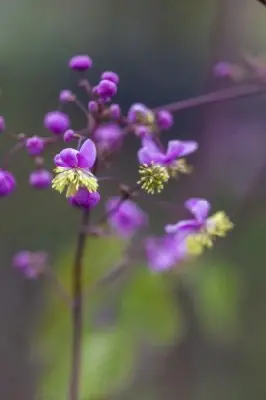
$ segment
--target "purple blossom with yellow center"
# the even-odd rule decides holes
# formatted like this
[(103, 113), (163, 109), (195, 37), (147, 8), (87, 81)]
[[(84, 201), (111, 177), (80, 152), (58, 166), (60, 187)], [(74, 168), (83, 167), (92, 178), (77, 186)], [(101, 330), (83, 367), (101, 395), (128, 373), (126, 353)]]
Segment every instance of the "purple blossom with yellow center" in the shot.
[(170, 269), (176, 266), (186, 259), (187, 255), (188, 256), (186, 243), (180, 238), (174, 235), (166, 235), (162, 237), (150, 237), (146, 239), (145, 244), (145, 251), (148, 263), (149, 268), (155, 271), (161, 271)]
[(191, 254), (201, 254), (205, 248), (211, 248), (215, 237), (222, 237), (226, 236), (227, 232), (233, 228), (233, 224), (228, 217), (223, 211), (219, 211), (209, 217), (210, 204), (207, 200), (199, 198), (191, 198), (185, 202), (185, 206), (192, 214), (194, 219), (184, 220), (172, 225), (166, 225), (165, 230), (167, 234), (178, 235), (182, 235), (185, 239), (188, 251)]
[(80, 188), (86, 188), (90, 194), (98, 190), (98, 183), (96, 178), (91, 171), (91, 169), (95, 163), (97, 154), (95, 145), (91, 139), (87, 139), (83, 144), (79, 150), (71, 148), (67, 148), (63, 150), (55, 156), (54, 161), (57, 167), (55, 169), (56, 175), (52, 182), (52, 188), (62, 193), (66, 190), (66, 197), (74, 196)]
[(120, 197), (111, 197), (107, 202), (106, 206), (106, 210), (108, 214), (108, 221), (110, 225), (116, 234), (123, 237), (128, 238), (132, 237), (136, 232), (138, 230), (147, 224), (147, 216), (136, 203), (131, 200), (126, 200), (122, 202)]

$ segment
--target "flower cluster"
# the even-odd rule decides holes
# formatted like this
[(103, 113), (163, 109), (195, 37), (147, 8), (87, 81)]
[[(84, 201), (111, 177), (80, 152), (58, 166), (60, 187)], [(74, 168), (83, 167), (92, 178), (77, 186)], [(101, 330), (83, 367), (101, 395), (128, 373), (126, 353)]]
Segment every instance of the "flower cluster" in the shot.
[[(134, 136), (139, 143), (139, 149), (136, 156), (136, 162), (139, 175), (134, 192), (139, 194), (143, 191), (151, 195), (161, 193), (168, 182), (182, 174), (189, 174), (193, 167), (187, 163), (187, 157), (198, 150), (198, 142), (192, 141), (170, 140), (165, 147), (160, 135), (174, 126), (174, 116), (166, 109), (153, 110), (141, 103), (134, 103), (124, 115), (120, 106), (113, 101), (119, 86), (119, 77), (114, 71), (106, 71), (101, 74), (99, 81), (92, 86), (85, 74), (93, 65), (91, 58), (86, 55), (76, 55), (69, 60), (68, 67), (80, 75), (79, 84), (88, 94), (87, 105), (83, 105), (71, 89), (63, 89), (59, 94), (59, 108), (46, 113), (43, 120), (43, 127), (51, 134), (47, 136), (35, 135), (31, 136), (17, 135), (17, 142), (8, 156), (23, 148), (34, 162), (34, 169), (29, 176), (29, 184), (36, 189), (51, 188), (55, 191), (65, 194), (69, 205), (79, 209), (90, 210), (102, 200), (100, 194), (101, 182), (97, 174), (115, 161), (117, 152), (121, 149), (127, 137)], [(218, 212), (209, 217), (210, 204), (204, 199), (193, 198), (186, 201), (185, 206), (193, 218), (170, 225), (166, 225), (164, 237), (147, 237), (143, 244), (149, 267), (156, 271), (172, 268), (191, 257), (201, 254), (205, 249), (212, 247), (215, 238), (224, 236), (233, 226), (224, 212)], [(112, 232), (128, 240), (141, 229), (148, 226), (148, 216), (132, 198), (132, 190), (118, 197), (112, 197), (107, 201), (105, 218)], [(43, 254), (24, 251), (17, 254), (13, 261), (14, 265), (23, 271), (27, 277), (37, 277), (43, 269), (46, 259)], [(11, 157), (7, 157), (3, 167), (0, 171), (0, 197), (9, 196), (16, 187), (16, 181), (12, 173), (5, 168)], [(86, 118), (87, 123), (84, 129), (77, 131), (73, 126), (64, 108), (70, 102), (79, 108)], [(63, 148), (59, 153), (54, 155), (54, 174), (44, 167), (44, 152), (54, 144), (61, 142)], [(221, 63), (215, 67), (215, 75), (224, 77), (237, 72), (227, 63)], [(0, 117), (0, 132), (4, 132), (6, 128), (4, 117)], [(66, 147), (66, 143), (73, 143), (72, 147)]]

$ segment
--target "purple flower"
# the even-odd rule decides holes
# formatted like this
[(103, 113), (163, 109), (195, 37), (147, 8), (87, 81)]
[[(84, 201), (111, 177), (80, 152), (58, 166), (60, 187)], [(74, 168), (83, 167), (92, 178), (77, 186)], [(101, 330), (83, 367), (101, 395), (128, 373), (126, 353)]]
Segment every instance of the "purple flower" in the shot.
[(14, 177), (10, 172), (3, 170), (0, 169), (0, 197), (4, 197), (7, 196), (12, 193), (16, 186), (16, 182)]
[(144, 105), (140, 103), (134, 103), (130, 108), (128, 112), (128, 116), (127, 116), (129, 124), (137, 124), (150, 125), (154, 124), (155, 120), (155, 118), (153, 112), (148, 108)]
[(187, 257), (187, 250), (185, 242), (177, 239), (174, 235), (167, 235), (160, 238), (152, 237), (146, 239), (145, 244), (145, 249), (146, 255), (148, 262), (148, 266), (154, 271), (161, 271), (170, 269), (176, 266)]
[(50, 112), (45, 116), (44, 121), (44, 126), (53, 133), (56, 134), (61, 134), (65, 132), (69, 127), (70, 126), (70, 122), (69, 117), (65, 114), (59, 111), (52, 111), (54, 112)]
[(166, 151), (164, 154), (157, 146), (154, 141), (147, 139), (146, 141), (145, 138), (142, 144), (143, 146), (138, 152), (138, 158), (140, 163), (143, 164), (151, 165), (152, 163), (157, 164), (163, 166), (170, 166), (178, 159), (188, 155), (197, 150), (198, 146), (197, 142), (191, 141), (185, 141), (173, 140), (168, 142), (168, 146)]
[(135, 135), (140, 138), (143, 139), (150, 139), (151, 141), (151, 132), (149, 127), (144, 125), (137, 125), (134, 130)]
[(44, 189), (50, 187), (52, 180), (52, 175), (48, 170), (44, 169), (39, 169), (35, 171), (33, 171), (30, 175), (29, 180), (29, 184), (36, 189)]
[(106, 209), (109, 216), (108, 221), (110, 225), (117, 235), (127, 238), (129, 238), (135, 234), (137, 230), (147, 224), (147, 217), (145, 213), (139, 208), (137, 204), (130, 200), (121, 201), (121, 198), (117, 197), (113, 197), (108, 200), (106, 205)]
[(5, 130), (6, 126), (5, 124), (5, 120), (3, 116), (0, 116), (0, 133), (1, 133)]
[(115, 120), (119, 119), (119, 118), (121, 115), (121, 109), (119, 105), (117, 104), (111, 104), (109, 108), (109, 113), (111, 118)]
[(88, 106), (88, 108), (89, 112), (94, 113), (96, 113), (97, 112), (99, 107), (98, 108), (98, 103), (96, 101), (92, 100), (93, 101), (89, 101)]
[(156, 119), (158, 127), (162, 130), (166, 130), (170, 128), (173, 124), (173, 117), (171, 113), (165, 110), (161, 110), (156, 113)]
[(109, 80), (105, 79), (103, 80), (101, 80), (97, 87), (97, 93), (103, 100), (107, 100), (114, 96), (117, 92), (117, 87), (115, 83)]
[(90, 209), (94, 207), (99, 203), (100, 199), (100, 195), (98, 192), (94, 192), (90, 193), (86, 188), (80, 188), (74, 196), (68, 198), (70, 204), (77, 207), (81, 207), (86, 209)]
[(65, 89), (67, 90), (62, 90), (60, 93), (60, 94), (59, 98), (60, 102), (65, 103), (73, 101), (75, 98), (74, 94), (69, 90)]
[(81, 71), (85, 71), (91, 68), (92, 66), (92, 59), (87, 55), (76, 55), (69, 60), (69, 66), (72, 70)]
[(215, 76), (221, 78), (231, 77), (232, 73), (232, 64), (231, 64), (228, 62), (218, 62), (214, 67), (213, 71)]
[(33, 136), (33, 137), (27, 139), (26, 142), (26, 147), (30, 155), (35, 156), (40, 155), (44, 148), (44, 141), (42, 138), (37, 136)]
[(108, 80), (116, 84), (117, 86), (119, 82), (119, 75), (114, 72), (110, 71), (106, 71), (102, 73), (101, 78), (103, 80)]
[(13, 258), (13, 259), (12, 263), (14, 267), (22, 271), (24, 275), (28, 278), (33, 279), (37, 278), (44, 270), (47, 264), (47, 261), (48, 257), (46, 252), (40, 251), (36, 252), (32, 252), (25, 250), (17, 253)]
[(71, 142), (75, 137), (75, 132), (72, 130), (70, 129), (65, 132), (63, 138), (65, 143), (66, 142)]
[(91, 193), (97, 191), (98, 183), (96, 178), (90, 170), (93, 166), (96, 160), (96, 145), (88, 138), (81, 147), (79, 151), (72, 148), (67, 148), (63, 150), (55, 156), (54, 161), (57, 167), (55, 171), (57, 175), (52, 182), (52, 188), (62, 193), (66, 188), (67, 190), (66, 196), (71, 197), (76, 194), (80, 187), (84, 187)]
[(95, 140), (99, 146), (100, 150), (105, 151), (111, 152), (118, 149), (122, 141), (122, 132), (121, 128), (117, 125), (113, 123), (106, 123), (108, 124), (103, 124), (98, 127), (95, 131), (94, 134)]
[(165, 232), (169, 234), (182, 236), (186, 241), (188, 251), (192, 254), (201, 254), (204, 248), (209, 248), (213, 246), (213, 241), (216, 236), (220, 237), (224, 237), (228, 231), (232, 229), (233, 225), (232, 223), (224, 212), (220, 211), (209, 217), (210, 204), (207, 200), (198, 198), (191, 198), (185, 202), (185, 206), (192, 214), (194, 219), (184, 220), (172, 225), (170, 224), (165, 226)]

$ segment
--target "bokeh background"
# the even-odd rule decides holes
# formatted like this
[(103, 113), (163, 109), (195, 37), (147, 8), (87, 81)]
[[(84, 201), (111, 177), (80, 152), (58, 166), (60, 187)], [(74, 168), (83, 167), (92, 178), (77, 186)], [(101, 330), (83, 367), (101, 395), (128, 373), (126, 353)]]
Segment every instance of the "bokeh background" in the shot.
[[(264, 400), (266, 396), (266, 311), (265, 268), (266, 134), (265, 95), (179, 112), (175, 117), (175, 126), (164, 138), (194, 138), (200, 142), (200, 150), (193, 160), (196, 172), (169, 187), (159, 199), (174, 205), (165, 207), (153, 198), (139, 198), (143, 208), (151, 213), (151, 232), (160, 234), (163, 224), (182, 217), (182, 202), (189, 196), (202, 196), (211, 199), (214, 209), (224, 208), (236, 224), (234, 231), (210, 253), (171, 276), (154, 276), (148, 270), (145, 261), (135, 264), (121, 281), (88, 297), (86, 305), (86, 326), (84, 334), (84, 372), (82, 400), (132, 399), (233, 400)], [(88, 53), (95, 62), (89, 78), (96, 81), (101, 71), (108, 69), (116, 71), (121, 77), (120, 91), (117, 98), (125, 111), (136, 100), (152, 107), (199, 95), (232, 84), (215, 80), (211, 74), (214, 63), (221, 60), (240, 62), (244, 53), (265, 54), (266, 10), (257, 0), (133, 0), (46, 0), (2, 0), (0, 7), (0, 114), (5, 116), (9, 131), (41, 135), (45, 133), (42, 123), (44, 114), (57, 107), (59, 90), (74, 87), (76, 77), (67, 69), (67, 60), (75, 53)], [(26, 183), (32, 166), (24, 153), (15, 158), (11, 168), (19, 182), (18, 189), (11, 198), (1, 200), (0, 247), (0, 398), (4, 400), (65, 400), (69, 366), (69, 322), (65, 307), (49, 289), (45, 281), (29, 282), (10, 266), (11, 257), (17, 249), (48, 250), (54, 268), (64, 282), (68, 284), (79, 214), (68, 207), (63, 197), (51, 192), (35, 192)], [(91, 240), (86, 255), (86, 278), (90, 284), (119, 260), (124, 244), (114, 238)], [(132, 184), (136, 178), (136, 150), (139, 144), (133, 139), (128, 141), (111, 172), (122, 182)], [(103, 205), (106, 196), (117, 194), (117, 188), (107, 180), (102, 186)], [(76, 127), (81, 128), (85, 122), (77, 111), (69, 111)], [(4, 134), (1, 140), (1, 158), (12, 143)], [(95, 218), (101, 213), (102, 205), (95, 212)]]

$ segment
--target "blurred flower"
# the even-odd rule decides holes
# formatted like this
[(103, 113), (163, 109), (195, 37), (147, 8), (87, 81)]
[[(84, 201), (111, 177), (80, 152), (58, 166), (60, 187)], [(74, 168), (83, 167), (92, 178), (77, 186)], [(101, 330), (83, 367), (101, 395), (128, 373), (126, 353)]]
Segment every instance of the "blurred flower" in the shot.
[(34, 136), (27, 139), (26, 140), (26, 147), (30, 155), (35, 156), (40, 155), (44, 148), (44, 141), (41, 137), (35, 136)]
[(89, 112), (94, 113), (96, 113), (98, 110), (98, 103), (96, 101), (92, 100), (93, 101), (89, 101), (88, 106), (88, 108)]
[(69, 66), (72, 70), (83, 71), (90, 69), (92, 66), (92, 59), (87, 55), (76, 55), (69, 60)]
[(97, 92), (97, 94), (104, 100), (108, 100), (114, 96), (117, 92), (117, 87), (115, 83), (109, 80), (105, 79), (104, 79), (100, 81), (96, 88)]
[(110, 225), (117, 235), (127, 238), (129, 238), (135, 234), (137, 230), (144, 226), (147, 222), (147, 216), (140, 208), (137, 204), (130, 200), (121, 201), (121, 197), (113, 197), (108, 200), (106, 205), (106, 209), (108, 214), (108, 221)]
[(62, 90), (60, 93), (60, 94), (59, 98), (60, 102), (65, 103), (73, 101), (75, 98), (74, 94), (69, 90), (65, 89), (67, 90)]
[(59, 111), (52, 111), (54, 112), (50, 112), (45, 116), (44, 121), (44, 126), (53, 133), (56, 134), (61, 134), (65, 132), (69, 127), (70, 126), (70, 122), (69, 117), (65, 114)]
[(181, 234), (185, 239), (189, 254), (201, 254), (204, 249), (212, 247), (215, 237), (222, 237), (226, 236), (227, 232), (233, 228), (233, 224), (232, 223), (224, 212), (220, 211), (209, 217), (208, 216), (210, 209), (210, 204), (206, 199), (192, 198), (185, 202), (185, 207), (194, 215), (194, 219), (180, 221), (176, 224), (172, 225), (166, 225), (165, 230), (167, 234)]
[(96, 148), (94, 143), (88, 138), (81, 147), (79, 151), (71, 148), (66, 148), (56, 155), (54, 161), (57, 167), (55, 171), (57, 175), (52, 182), (52, 188), (62, 193), (66, 188), (66, 197), (74, 196), (81, 187), (86, 188), (90, 193), (98, 191), (98, 184), (97, 179), (90, 170), (93, 166), (96, 160)]
[(139, 124), (153, 126), (155, 122), (155, 116), (153, 112), (144, 105), (140, 103), (134, 103), (130, 108), (128, 112), (128, 116), (127, 116), (129, 124)]
[(183, 240), (178, 240), (176, 236), (172, 235), (166, 235), (159, 238), (154, 237), (150, 237), (146, 239), (145, 244), (145, 248), (146, 256), (148, 261), (148, 265), (152, 270), (156, 271), (160, 271), (167, 270), (176, 266), (181, 262), (188, 256), (186, 244)]
[(46, 252), (40, 251), (36, 252), (32, 252), (25, 250), (17, 253), (13, 258), (13, 259), (12, 263), (14, 267), (22, 271), (22, 272), (27, 278), (34, 279), (38, 277), (44, 270), (47, 264), (48, 256)]
[(5, 124), (5, 120), (3, 116), (0, 116), (0, 133), (1, 133), (5, 130), (6, 126)]
[(100, 199), (100, 195), (98, 192), (94, 192), (90, 193), (86, 188), (80, 188), (74, 196), (68, 198), (70, 204), (77, 207), (81, 207), (86, 209), (90, 209), (94, 207), (99, 203)]
[(110, 71), (106, 71), (102, 73), (101, 78), (103, 80), (108, 80), (116, 84), (117, 86), (119, 82), (119, 75), (114, 72)]
[(75, 132), (72, 130), (70, 129), (65, 132), (63, 138), (65, 143), (66, 142), (71, 142), (75, 137)]
[(8, 171), (7, 171), (0, 169), (0, 197), (4, 197), (7, 196), (12, 193), (16, 186), (16, 182), (14, 176)]
[(111, 104), (109, 108), (109, 113), (111, 118), (115, 120), (119, 119), (119, 118), (121, 115), (121, 109), (119, 105), (117, 104)]
[(52, 175), (48, 170), (44, 169), (39, 169), (35, 171), (33, 171), (30, 175), (29, 180), (29, 184), (36, 189), (44, 189), (50, 187), (52, 180)]
[(162, 130), (166, 130), (170, 128), (173, 124), (173, 118), (172, 114), (169, 111), (163, 110), (156, 112), (156, 118), (157, 126)]
[(100, 150), (103, 151), (111, 152), (119, 148), (120, 145), (122, 141), (123, 133), (122, 135), (122, 130), (117, 124), (111, 123), (106, 123), (108, 124), (103, 124), (101, 125), (95, 130), (94, 135), (95, 140)]

